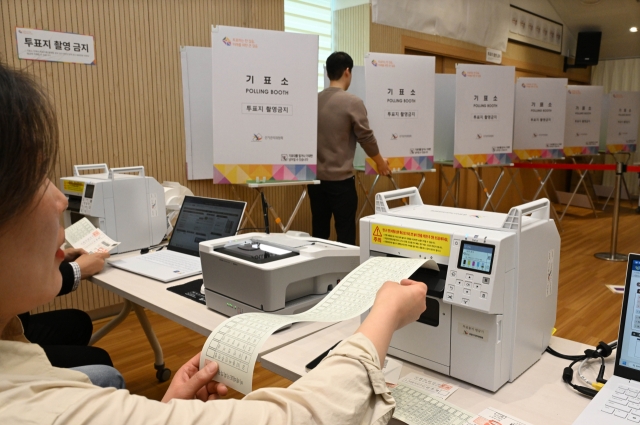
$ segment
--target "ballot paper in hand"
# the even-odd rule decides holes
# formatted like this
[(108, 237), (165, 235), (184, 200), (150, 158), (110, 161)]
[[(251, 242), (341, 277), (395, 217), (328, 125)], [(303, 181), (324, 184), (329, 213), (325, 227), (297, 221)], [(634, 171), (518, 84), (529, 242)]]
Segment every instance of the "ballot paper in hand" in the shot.
[(94, 226), (87, 218), (83, 218), (74, 224), (65, 229), (65, 241), (74, 248), (83, 249), (89, 253), (105, 252), (109, 252), (121, 243), (114, 241), (99, 229)]
[(213, 361), (218, 362), (219, 370), (214, 379), (246, 395), (251, 391), (253, 371), (261, 346), (277, 330), (289, 324), (302, 321), (335, 322), (347, 320), (362, 314), (372, 306), (378, 289), (387, 281), (399, 282), (403, 279), (409, 277), (425, 263), (425, 259), (416, 259), (381, 257), (372, 257), (350, 273), (321, 301), (309, 310), (295, 315), (282, 315), (263, 313), (244, 313), (227, 319), (214, 330), (205, 342), (200, 359), (200, 368)]

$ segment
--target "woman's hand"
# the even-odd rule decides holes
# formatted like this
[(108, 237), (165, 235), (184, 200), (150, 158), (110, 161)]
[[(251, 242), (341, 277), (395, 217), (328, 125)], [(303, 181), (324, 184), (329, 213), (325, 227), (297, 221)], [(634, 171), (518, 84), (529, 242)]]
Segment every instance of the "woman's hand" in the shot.
[(218, 373), (218, 364), (215, 362), (210, 362), (201, 370), (199, 370), (199, 364), (200, 354), (197, 354), (180, 368), (176, 373), (162, 401), (166, 403), (173, 399), (198, 399), (202, 401), (214, 400), (226, 395), (228, 391), (226, 385), (213, 381), (213, 377)]

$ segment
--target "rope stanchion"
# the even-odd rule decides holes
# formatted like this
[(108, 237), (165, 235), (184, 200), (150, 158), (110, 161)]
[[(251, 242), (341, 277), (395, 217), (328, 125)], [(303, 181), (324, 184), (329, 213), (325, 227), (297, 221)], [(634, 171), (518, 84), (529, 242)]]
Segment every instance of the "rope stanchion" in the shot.
[(622, 175), (626, 167), (623, 163), (619, 162), (615, 164), (616, 177), (615, 184), (614, 206), (612, 222), (611, 247), (610, 252), (602, 252), (594, 254), (596, 258), (608, 261), (613, 261), (618, 262), (627, 261), (627, 256), (616, 252), (617, 247), (618, 229), (619, 216), (620, 198)]

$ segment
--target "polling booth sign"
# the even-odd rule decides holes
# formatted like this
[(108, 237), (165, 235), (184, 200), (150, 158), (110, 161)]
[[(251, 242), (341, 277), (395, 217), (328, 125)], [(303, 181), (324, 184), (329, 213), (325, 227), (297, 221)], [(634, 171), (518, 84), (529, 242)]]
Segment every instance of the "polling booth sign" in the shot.
[(214, 184), (237, 184), (251, 182), (262, 182), (314, 180), (316, 175), (317, 151), (317, 71), (318, 37), (314, 35), (222, 26), (212, 27), (212, 50), (213, 148)]

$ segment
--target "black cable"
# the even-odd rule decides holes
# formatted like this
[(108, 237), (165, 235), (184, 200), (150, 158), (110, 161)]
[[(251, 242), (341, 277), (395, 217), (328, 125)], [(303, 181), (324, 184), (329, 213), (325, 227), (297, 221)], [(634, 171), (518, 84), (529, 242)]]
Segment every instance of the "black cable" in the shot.
[(572, 361), (570, 365), (564, 368), (562, 377), (563, 381), (573, 388), (573, 389), (582, 394), (593, 398), (598, 392), (596, 389), (578, 385), (572, 383), (573, 375), (573, 366), (577, 363), (589, 359), (595, 359), (599, 358), (602, 361), (596, 382), (604, 384), (607, 381), (603, 378), (604, 374), (605, 366), (604, 358), (612, 354), (613, 349), (617, 349), (617, 341), (607, 344), (601, 341), (594, 349), (586, 349), (582, 355), (568, 355), (560, 353), (548, 346), (545, 351), (555, 356), (563, 359)]

